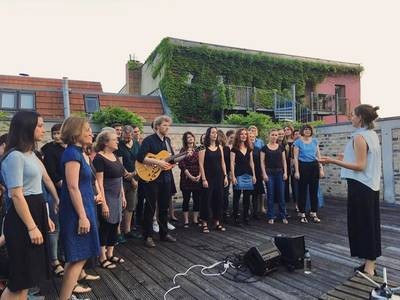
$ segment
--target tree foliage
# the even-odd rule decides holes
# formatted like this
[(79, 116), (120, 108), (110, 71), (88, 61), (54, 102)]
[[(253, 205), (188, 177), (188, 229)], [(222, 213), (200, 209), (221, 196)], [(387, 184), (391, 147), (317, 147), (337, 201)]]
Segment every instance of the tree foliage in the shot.
[(114, 106), (109, 106), (99, 111), (100, 112), (95, 112), (92, 119), (94, 122), (102, 124), (106, 126), (111, 126), (114, 124), (119, 123), (125, 125), (132, 125), (137, 126), (142, 129), (144, 121), (143, 118), (136, 114), (123, 108)]

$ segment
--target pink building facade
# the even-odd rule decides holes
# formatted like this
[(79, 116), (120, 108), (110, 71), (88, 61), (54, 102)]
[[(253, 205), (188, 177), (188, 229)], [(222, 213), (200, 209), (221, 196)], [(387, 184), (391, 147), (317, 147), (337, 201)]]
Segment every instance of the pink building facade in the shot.
[[(360, 75), (355, 75), (347, 74), (345, 75), (331, 76), (327, 77), (319, 84), (315, 87), (315, 92), (319, 94), (334, 95), (338, 94), (342, 104), (346, 106), (347, 114), (339, 114), (337, 122), (345, 122), (349, 121), (349, 115), (352, 110), (356, 106), (361, 103), (360, 79)], [(327, 124), (336, 123), (336, 115), (324, 116), (323, 119)]]

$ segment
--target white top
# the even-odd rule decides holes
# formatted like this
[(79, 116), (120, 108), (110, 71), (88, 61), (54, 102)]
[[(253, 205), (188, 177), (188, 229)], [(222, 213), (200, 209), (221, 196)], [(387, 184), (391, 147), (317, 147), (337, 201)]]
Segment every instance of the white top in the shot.
[(366, 168), (362, 171), (356, 171), (344, 168), (341, 169), (341, 177), (347, 179), (353, 179), (358, 181), (364, 184), (370, 188), (375, 191), (379, 191), (380, 187), (381, 167), (381, 149), (378, 136), (374, 130), (368, 130), (365, 128), (359, 128), (352, 133), (350, 141), (346, 145), (344, 153), (344, 161), (352, 163), (355, 163), (354, 140), (355, 135), (361, 135), (366, 142), (368, 147), (367, 156), (367, 161)]

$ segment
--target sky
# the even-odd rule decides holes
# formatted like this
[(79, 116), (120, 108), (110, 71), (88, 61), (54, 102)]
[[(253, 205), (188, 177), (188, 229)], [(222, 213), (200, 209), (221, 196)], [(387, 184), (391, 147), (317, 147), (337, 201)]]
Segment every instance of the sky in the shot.
[(360, 63), (365, 69), (361, 77), (361, 102), (380, 106), (380, 117), (400, 116), (400, 94), (398, 90), (400, 65), (400, 19), (398, 15), (400, 8), (400, 1), (394, 0), (337, 0), (333, 1), (315, 0), (114, 0), (25, 0), (0, 0), (0, 74), (13, 75), (24, 73), (37, 77), (61, 78), (65, 76), (71, 79), (80, 80), (100, 81), (105, 92), (118, 92), (125, 82), (125, 64), (131, 55), (143, 62), (163, 38), (167, 36), (222, 45), (273, 52), (350, 62)]

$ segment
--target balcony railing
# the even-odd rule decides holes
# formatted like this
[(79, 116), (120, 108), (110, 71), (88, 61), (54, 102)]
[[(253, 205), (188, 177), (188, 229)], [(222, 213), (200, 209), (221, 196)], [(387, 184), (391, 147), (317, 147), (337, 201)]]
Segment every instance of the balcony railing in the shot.
[(227, 89), (229, 89), (232, 94), (233, 100), (233, 108), (240, 110), (254, 110), (258, 111), (267, 110), (273, 110), (274, 106), (274, 93), (271, 91), (257, 88), (253, 87), (232, 85), (226, 85)]

